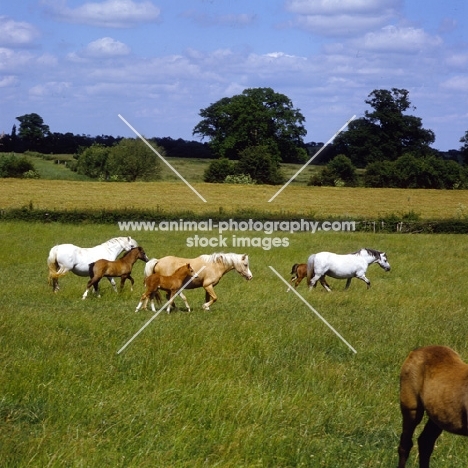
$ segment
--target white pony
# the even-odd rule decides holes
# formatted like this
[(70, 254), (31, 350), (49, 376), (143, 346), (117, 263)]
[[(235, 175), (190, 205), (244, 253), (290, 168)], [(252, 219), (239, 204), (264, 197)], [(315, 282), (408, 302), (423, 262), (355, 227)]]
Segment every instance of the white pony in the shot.
[[(58, 278), (65, 275), (69, 270), (78, 276), (89, 277), (89, 264), (101, 259), (113, 261), (123, 250), (128, 251), (133, 248), (138, 247), (138, 243), (130, 237), (117, 237), (109, 240), (100, 245), (90, 248), (83, 248), (70, 244), (62, 244), (54, 246), (50, 251), (47, 261), (49, 272), (49, 284), (51, 284), (54, 292), (59, 291)], [(116, 291), (115, 282), (112, 277), (109, 280)]]
[(350, 254), (340, 255), (329, 252), (322, 252), (310, 255), (307, 264), (307, 282), (309, 289), (315, 286), (316, 282), (320, 280), (321, 284), (327, 291), (331, 291), (325, 281), (325, 276), (329, 276), (338, 279), (347, 279), (345, 290), (349, 287), (352, 278), (355, 277), (365, 282), (368, 289), (371, 283), (365, 274), (369, 265), (373, 263), (377, 263), (386, 271), (390, 271), (390, 265), (387, 260), (386, 253), (371, 249), (362, 248), (358, 251)]

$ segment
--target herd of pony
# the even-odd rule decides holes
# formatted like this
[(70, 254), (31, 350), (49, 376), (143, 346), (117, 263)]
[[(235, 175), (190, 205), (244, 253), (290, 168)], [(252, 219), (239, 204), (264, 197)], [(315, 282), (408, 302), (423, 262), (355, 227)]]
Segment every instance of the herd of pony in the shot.
[[(217, 299), (214, 288), (226, 272), (235, 270), (248, 281), (254, 277), (250, 271), (248, 254), (218, 253), (201, 255), (191, 259), (172, 256), (149, 259), (141, 246), (132, 237), (118, 237), (91, 248), (83, 248), (70, 244), (60, 244), (51, 248), (47, 261), (50, 283), (54, 292), (59, 290), (58, 279), (70, 271), (79, 276), (90, 277), (82, 297), (86, 298), (91, 289), (99, 296), (99, 283), (102, 278), (107, 278), (116, 292), (115, 277), (121, 277), (120, 290), (129, 279), (133, 291), (134, 280), (131, 275), (134, 264), (139, 260), (144, 261), (145, 290), (136, 308), (136, 312), (147, 307), (148, 301), (155, 312), (154, 299), (161, 305), (160, 289), (166, 293), (168, 313), (174, 306), (175, 295), (180, 295), (188, 311), (190, 307), (182, 290), (204, 287), (205, 294), (204, 310), (208, 310)], [(402, 418), (402, 431), (398, 448), (399, 463), (397, 468), (405, 468), (413, 443), (412, 439), (415, 430), (425, 414), (429, 417), (418, 439), (419, 463), (420, 468), (428, 468), (436, 440), (444, 430), (459, 435), (468, 436), (468, 367), (456, 352), (446, 346), (426, 346), (412, 351), (403, 363), (400, 374), (400, 406)], [(361, 279), (369, 288), (371, 283), (365, 274), (369, 265), (376, 263), (387, 272), (391, 269), (385, 252), (372, 249), (360, 249), (359, 251), (343, 255), (327, 252), (321, 252), (310, 255), (306, 263), (294, 263), (291, 273), (291, 287), (297, 288), (303, 279), (307, 278), (307, 286), (312, 289), (319, 281), (328, 293), (331, 289), (326, 280), (326, 276), (347, 280), (345, 289), (349, 288), (352, 278)]]

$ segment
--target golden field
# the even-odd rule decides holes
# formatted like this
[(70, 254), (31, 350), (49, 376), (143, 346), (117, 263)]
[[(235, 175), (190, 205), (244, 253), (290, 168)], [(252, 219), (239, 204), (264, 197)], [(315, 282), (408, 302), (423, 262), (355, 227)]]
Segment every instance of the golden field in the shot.
[(138, 182), (130, 183), (88, 182), (53, 180), (37, 180), (3, 179), (0, 183), (0, 209), (28, 207), (53, 210), (126, 209), (157, 210), (164, 213), (192, 212), (198, 214), (221, 212), (228, 214), (249, 211), (271, 214), (291, 214), (324, 217), (355, 217), (372, 219), (391, 214), (415, 213), (422, 219), (436, 219), (466, 217), (468, 210), (468, 191), (455, 191), (408, 189), (385, 189), (326, 187), (288, 186), (271, 202), (267, 202), (280, 190), (280, 186), (193, 183), (193, 187), (202, 195), (206, 202), (202, 201), (184, 182)]

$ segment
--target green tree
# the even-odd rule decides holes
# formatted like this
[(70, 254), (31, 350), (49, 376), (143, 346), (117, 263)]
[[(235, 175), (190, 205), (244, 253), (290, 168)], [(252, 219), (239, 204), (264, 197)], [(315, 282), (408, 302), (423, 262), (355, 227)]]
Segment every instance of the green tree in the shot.
[(37, 113), (30, 113), (16, 118), (20, 123), (18, 135), (24, 144), (26, 150), (40, 151), (43, 145), (45, 139), (50, 133), (49, 125), (48, 127)]
[(269, 152), (269, 148), (266, 146), (254, 146), (243, 149), (240, 154), (240, 158), (236, 166), (236, 173), (248, 175), (257, 183), (262, 184), (272, 184), (272, 185), (284, 183), (284, 178), (280, 170), (278, 162)]
[(100, 178), (107, 179), (108, 175), (106, 166), (108, 157), (110, 152), (110, 148), (100, 144), (93, 144), (93, 145), (85, 149), (78, 155), (76, 167), (76, 172), (92, 178)]
[[(138, 179), (147, 180), (155, 179), (159, 176), (161, 169), (160, 161), (156, 153), (149, 148), (144, 142), (139, 139), (122, 139), (118, 144), (110, 148), (106, 163), (106, 172), (112, 178), (133, 182)], [(165, 156), (164, 149), (153, 145), (161, 156)]]
[(463, 143), (462, 147), (460, 149), (461, 155), (462, 153), (463, 163), (466, 165), (468, 165), (468, 131), (466, 131), (464, 136), (460, 139), (460, 143)]
[(434, 132), (423, 128), (421, 118), (404, 114), (410, 108), (414, 110), (409, 100), (409, 92), (404, 89), (393, 88), (389, 90), (382, 89), (373, 91), (365, 102), (373, 108), (373, 112), (365, 111), (365, 116), (350, 123), (347, 131), (339, 135), (335, 141), (335, 145), (342, 153), (346, 154), (357, 167), (364, 167), (371, 162), (389, 160), (394, 161), (404, 154), (410, 152), (418, 156), (428, 155), (434, 151), (429, 147), (435, 140)]
[(34, 166), (31, 161), (24, 156), (18, 157), (13, 154), (8, 154), (0, 157), (0, 177), (5, 178), (21, 178), (28, 177), (27, 173), (31, 173), (38, 174)]
[(200, 111), (201, 121), (195, 126), (193, 133), (210, 139), (210, 146), (214, 154), (218, 157), (225, 157), (229, 159), (238, 159), (241, 152), (247, 148), (258, 146), (266, 146), (273, 157), (283, 161), (298, 162), (304, 161), (307, 154), (304, 148), (303, 137), (307, 134), (304, 125), (305, 119), (299, 110), (294, 108), (291, 101), (287, 96), (275, 92), (270, 88), (250, 88), (230, 98), (225, 97), (206, 108)]
[(212, 161), (204, 173), (204, 181), (211, 183), (223, 183), (227, 176), (234, 175), (236, 171), (235, 167), (235, 163), (226, 158), (220, 158), (220, 159)]
[(334, 186), (338, 185), (355, 186), (357, 185), (358, 181), (356, 169), (349, 158), (342, 154), (340, 154), (333, 158), (322, 171), (321, 174), (312, 177), (308, 184), (309, 185), (319, 185)]

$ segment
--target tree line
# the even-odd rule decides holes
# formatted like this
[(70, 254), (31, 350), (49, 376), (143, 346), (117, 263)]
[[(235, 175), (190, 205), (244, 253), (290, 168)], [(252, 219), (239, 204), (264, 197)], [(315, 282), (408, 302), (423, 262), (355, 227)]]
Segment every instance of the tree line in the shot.
[[(434, 132), (423, 127), (421, 118), (408, 114), (407, 110), (413, 110), (407, 89), (392, 88), (391, 90), (380, 89), (372, 91), (365, 102), (372, 110), (365, 111), (364, 117), (354, 120), (321, 154), (318, 163), (327, 165), (309, 180), (309, 185), (362, 185), (372, 187), (468, 188), (468, 131), (460, 139), (461, 149), (443, 153), (431, 147), (435, 140)], [(323, 143), (305, 143), (305, 118), (288, 97), (269, 88), (252, 88), (230, 98), (223, 98), (200, 111), (201, 121), (193, 128), (193, 135), (201, 138), (202, 142), (168, 138), (152, 138), (148, 140), (165, 156), (191, 157), (213, 159), (204, 176), (205, 182), (254, 183), (282, 184), (285, 180), (280, 166), (284, 162), (302, 164), (323, 147)], [(15, 152), (34, 151), (47, 154), (74, 154), (75, 160), (72, 169), (87, 176), (104, 180), (148, 180), (156, 178), (160, 170), (158, 158), (141, 141), (103, 135), (97, 136), (52, 133), (39, 114), (28, 114), (17, 117), (19, 129), (14, 125), (10, 135), (2, 135), (0, 139), (0, 152)], [(0, 169), (0, 177), (7, 165), (4, 157)]]

